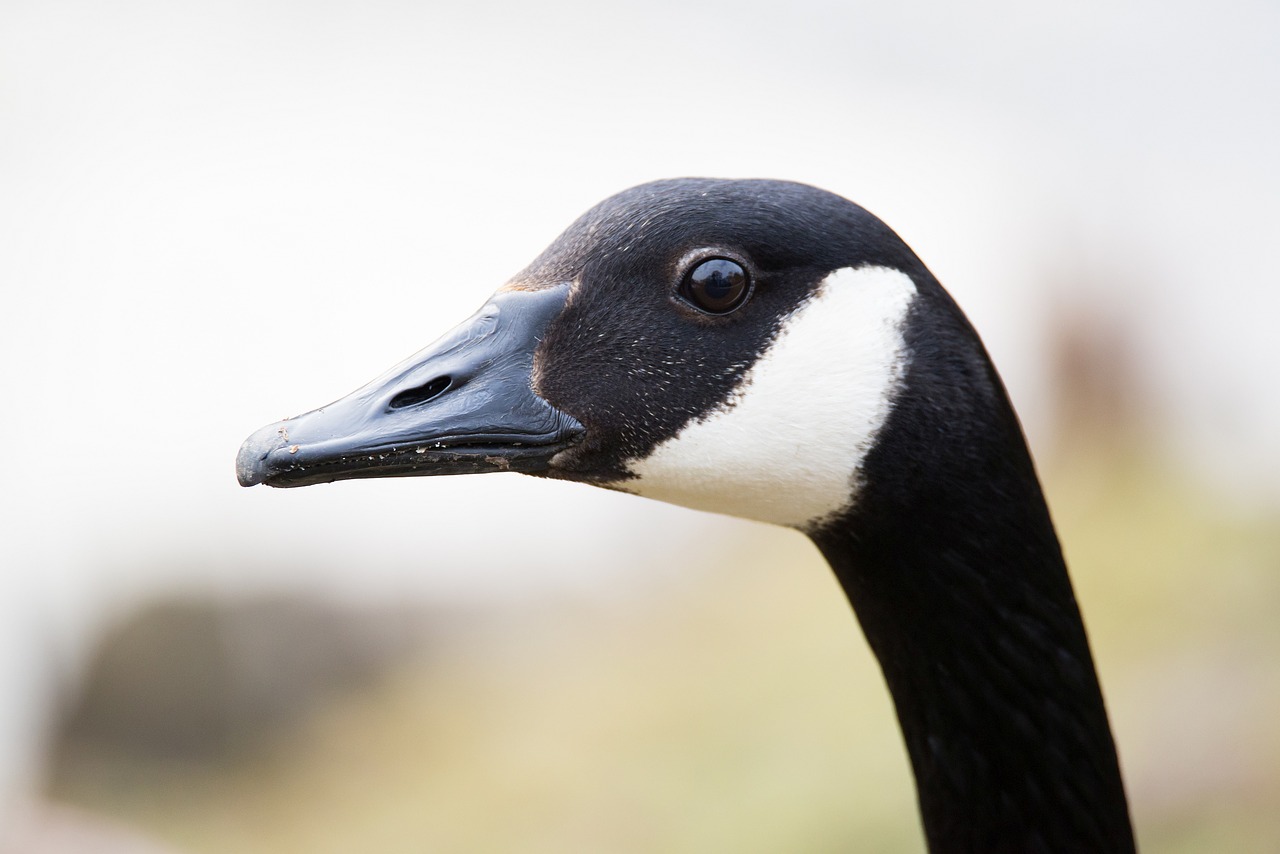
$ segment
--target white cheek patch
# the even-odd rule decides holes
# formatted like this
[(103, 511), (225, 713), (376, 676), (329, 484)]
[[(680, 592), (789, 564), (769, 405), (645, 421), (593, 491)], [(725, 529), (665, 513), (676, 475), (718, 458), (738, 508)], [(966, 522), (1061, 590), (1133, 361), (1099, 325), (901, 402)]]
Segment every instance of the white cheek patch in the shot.
[(680, 505), (807, 530), (851, 505), (856, 496), (862, 464), (888, 417), (905, 372), (907, 356), (901, 328), (917, 288), (901, 271), (880, 267), (837, 269), (822, 282), (813, 295), (787, 319), (770, 347), (746, 374), (725, 403), (628, 466), (636, 478), (617, 484), (628, 491)]

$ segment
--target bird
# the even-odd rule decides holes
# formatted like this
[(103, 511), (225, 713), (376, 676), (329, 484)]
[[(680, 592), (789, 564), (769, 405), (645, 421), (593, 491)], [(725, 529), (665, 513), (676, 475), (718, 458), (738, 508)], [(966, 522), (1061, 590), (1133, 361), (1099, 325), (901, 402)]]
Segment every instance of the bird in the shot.
[(1085, 627), (1026, 439), (1002, 381), (973, 326), (921, 260), (895, 232), (867, 210), (827, 190), (788, 181), (682, 178), (649, 182), (613, 195), (591, 208), (455, 330), (351, 394), (327, 406), (261, 428), (243, 443), (236, 460), (240, 484), (294, 487), (356, 478), (509, 472), (573, 481), (796, 529), (811, 539), (831, 567), (883, 672), (913, 771), (924, 837), (932, 852), (1133, 852), (1135, 844), (1119, 762)]

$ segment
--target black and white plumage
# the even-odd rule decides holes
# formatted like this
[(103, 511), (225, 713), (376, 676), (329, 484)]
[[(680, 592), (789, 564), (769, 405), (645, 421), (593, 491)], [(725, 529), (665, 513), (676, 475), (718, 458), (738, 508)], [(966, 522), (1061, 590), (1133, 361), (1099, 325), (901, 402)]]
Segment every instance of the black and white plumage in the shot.
[(683, 179), (644, 184), (608, 199), (586, 213), (478, 313), (448, 336), (365, 387), (328, 407), (264, 428), (245, 442), (237, 463), (241, 483), (292, 486), (350, 478), (512, 470), (599, 485), (699, 508), (793, 527), (810, 536), (832, 566), (884, 671), (913, 765), (926, 837), (933, 851), (1133, 851), (1134, 845), (1117, 758), (1081, 617), (1021, 428), (985, 350), (964, 316), (915, 254), (884, 224), (855, 204), (812, 187), (784, 182)]

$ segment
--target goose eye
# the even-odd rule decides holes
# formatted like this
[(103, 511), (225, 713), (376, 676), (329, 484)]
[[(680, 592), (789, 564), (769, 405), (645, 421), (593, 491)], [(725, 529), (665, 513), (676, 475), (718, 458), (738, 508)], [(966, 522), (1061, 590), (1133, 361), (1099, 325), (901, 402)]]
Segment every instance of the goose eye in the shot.
[(701, 262), (686, 274), (680, 286), (680, 294), (697, 308), (711, 314), (726, 314), (738, 308), (745, 302), (750, 290), (750, 279), (745, 269), (735, 261), (722, 258), (713, 258)]

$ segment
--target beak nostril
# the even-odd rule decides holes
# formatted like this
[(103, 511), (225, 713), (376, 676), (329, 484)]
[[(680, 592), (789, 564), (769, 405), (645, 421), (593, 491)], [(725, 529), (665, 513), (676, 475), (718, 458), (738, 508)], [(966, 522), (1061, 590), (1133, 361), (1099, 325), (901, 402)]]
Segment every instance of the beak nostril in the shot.
[(394, 410), (410, 407), (426, 402), (440, 395), (451, 386), (451, 377), (443, 376), (434, 379), (420, 386), (405, 390), (395, 395), (388, 404), (389, 409)]

